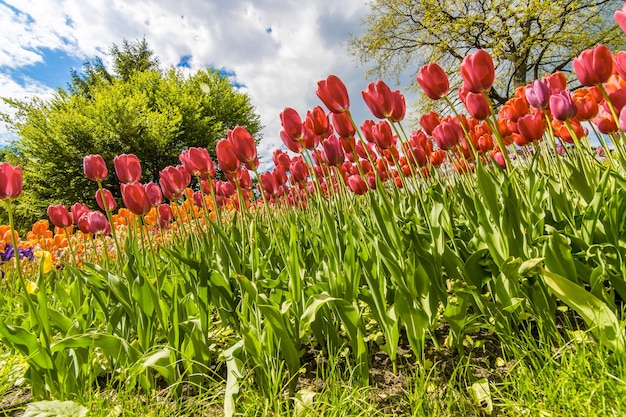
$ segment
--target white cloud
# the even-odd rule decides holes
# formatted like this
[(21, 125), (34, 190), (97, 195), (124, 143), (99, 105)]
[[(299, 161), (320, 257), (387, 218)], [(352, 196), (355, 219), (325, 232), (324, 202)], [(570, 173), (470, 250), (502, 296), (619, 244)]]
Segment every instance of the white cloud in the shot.
[[(307, 110), (320, 103), (315, 94), (316, 82), (333, 72), (347, 83), (357, 114), (363, 114), (360, 92), (366, 85), (362, 69), (357, 69), (341, 43), (347, 41), (350, 32), (357, 32), (359, 19), (368, 11), (363, 0), (321, 0), (305, 2), (294, 0), (265, 0), (257, 1), (233, 0), (229, 2), (196, 0), (139, 0), (131, 2), (124, 0), (5, 0), (12, 8), (0, 5), (0, 26), (6, 29), (0, 39), (3, 49), (0, 53), (0, 71), (6, 68), (14, 69), (40, 61), (42, 48), (56, 49), (81, 58), (101, 56), (107, 64), (105, 53), (113, 43), (120, 44), (123, 39), (132, 40), (144, 37), (164, 66), (175, 65), (183, 55), (191, 55), (191, 71), (210, 66), (234, 71), (238, 83), (244, 85), (265, 126), (263, 143), (259, 146), (267, 161), (273, 150), (281, 146), (279, 114), (285, 106), (294, 107), (303, 117)], [(36, 94), (35, 84), (20, 88), (16, 82), (11, 91), (3, 90), (2, 95), (18, 97), (23, 94)]]

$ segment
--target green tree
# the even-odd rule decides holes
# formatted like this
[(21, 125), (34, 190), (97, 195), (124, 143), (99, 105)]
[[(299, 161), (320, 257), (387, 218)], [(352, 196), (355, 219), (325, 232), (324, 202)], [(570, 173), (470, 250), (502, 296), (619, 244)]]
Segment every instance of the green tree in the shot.
[(85, 178), (82, 169), (82, 158), (88, 154), (101, 154), (108, 164), (109, 175), (104, 184), (119, 197), (119, 184), (114, 174), (113, 159), (118, 154), (135, 153), (143, 164), (143, 181), (156, 181), (160, 170), (166, 166), (178, 164), (179, 153), (188, 146), (206, 147), (213, 156), (216, 142), (226, 136), (227, 130), (239, 125), (245, 126), (259, 141), (261, 125), (248, 96), (235, 88), (224, 75), (212, 69), (198, 71), (187, 77), (174, 68), (162, 72), (144, 43), (130, 44), (125, 42), (123, 48), (111, 48), (115, 63), (113, 72), (109, 73), (99, 59), (85, 63), (83, 74), (72, 73), (72, 81), (67, 90), (58, 89), (51, 99), (22, 101), (3, 99), (16, 110), (14, 117), (3, 116), (18, 138), (11, 146), (6, 159), (23, 167), (24, 191), (18, 200), (17, 213), (25, 226), (43, 217), (49, 204), (84, 202), (95, 208), (95, 184)]
[(570, 71), (570, 63), (582, 50), (603, 43), (613, 50), (623, 47), (626, 38), (613, 20), (613, 12), (622, 8), (623, 0), (523, 0), (519, 1), (497, 0), (371, 0), (371, 13), (362, 20), (363, 34), (351, 38), (348, 49), (361, 63), (369, 65), (369, 75), (398, 77), (409, 69), (415, 76), (421, 66), (432, 61), (439, 63), (449, 74), (452, 88), (460, 86), (459, 65), (464, 57), (478, 49), (485, 49), (493, 56), (497, 71), (497, 83), (490, 93), (495, 102), (501, 104), (513, 93), (515, 88), (556, 70)]

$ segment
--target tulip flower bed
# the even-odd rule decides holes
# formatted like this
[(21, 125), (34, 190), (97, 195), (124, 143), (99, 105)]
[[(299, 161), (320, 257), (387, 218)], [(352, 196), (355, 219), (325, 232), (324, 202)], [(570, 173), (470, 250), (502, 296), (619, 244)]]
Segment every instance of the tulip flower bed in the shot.
[[(407, 109), (402, 94), (380, 81), (368, 85), (361, 95), (377, 120), (354, 123), (346, 86), (335, 75), (319, 82), (317, 94), (330, 113), (318, 105), (302, 118), (290, 107), (281, 112), (282, 140), (291, 153), (276, 150), (272, 172), (259, 173), (255, 141), (243, 127), (237, 127), (216, 145), (217, 162), (228, 181), (215, 180), (216, 166), (206, 149), (190, 148), (180, 154), (181, 165), (161, 170), (159, 184), (141, 184), (142, 164), (134, 155), (120, 155), (113, 161), (124, 208), (105, 187), (112, 174), (100, 155), (84, 156), (84, 174), (94, 182), (94, 201), (48, 207), (49, 220), (38, 221), (25, 236), (18, 236), (11, 224), (0, 228), (3, 277), (0, 281), (0, 341), (12, 355), (21, 357), (32, 398), (81, 399), (87, 388), (103, 384), (149, 395), (163, 386), (179, 397), (204, 390), (212, 380), (222, 385), (219, 395), (226, 416), (234, 413), (243, 380), (260, 392), (270, 408), (306, 391), (304, 374), (318, 361), (336, 361), (350, 371), (350, 382), (363, 388), (372, 383), (377, 358), (384, 357), (391, 374), (401, 374), (409, 363), (423, 370), (444, 349), (460, 361), (472, 356), (472, 340), (484, 339), (498, 348), (493, 357), (519, 354), (519, 334), (525, 334), (538, 345), (560, 350), (583, 330), (587, 341), (622, 373), (613, 377), (624, 388), (626, 268), (626, 51), (614, 55), (601, 44), (574, 59), (574, 69), (582, 87), (570, 93), (563, 73), (550, 74), (520, 89), (503, 107), (494, 110), (487, 94), (495, 79), (494, 63), (484, 50), (467, 56), (460, 67), (464, 85), (458, 92), (468, 114), (452, 107), (447, 76), (435, 62), (419, 70), (418, 81), (428, 98), (450, 102), (450, 116), (429, 113), (420, 118), (421, 129), (407, 134), (401, 122)], [(13, 223), (11, 203), (22, 190), (21, 169), (6, 163), (0, 164), (0, 195)], [(469, 389), (480, 404), (490, 385), (478, 380)], [(587, 137), (596, 136), (604, 146), (592, 150)], [(250, 171), (260, 180), (253, 191)]]

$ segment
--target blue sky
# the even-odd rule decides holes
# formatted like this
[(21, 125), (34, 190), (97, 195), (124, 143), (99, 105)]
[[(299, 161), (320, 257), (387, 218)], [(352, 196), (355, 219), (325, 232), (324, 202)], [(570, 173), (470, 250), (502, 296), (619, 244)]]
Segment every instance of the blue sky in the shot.
[[(315, 93), (317, 81), (335, 73), (347, 83), (357, 121), (370, 117), (362, 101), (360, 92), (370, 80), (365, 79), (363, 70), (347, 55), (345, 44), (352, 33), (359, 33), (359, 21), (369, 11), (365, 0), (320, 0), (305, 2), (298, 0), (229, 0), (183, 0), (174, 2), (167, 0), (0, 0), (0, 96), (23, 100), (32, 97), (49, 97), (58, 87), (65, 88), (70, 78), (70, 68), (80, 69), (85, 60), (100, 57), (106, 66), (111, 66), (107, 52), (112, 44), (121, 44), (124, 39), (132, 41), (144, 37), (165, 67), (173, 65), (190, 72), (209, 67), (218, 68), (226, 72), (236, 86), (249, 94), (265, 128), (259, 150), (266, 156), (282, 145), (279, 138), (280, 125), (279, 114), (285, 107), (294, 107), (303, 117), (311, 107), (321, 104)], [(14, 136), (0, 122), (0, 142), (5, 142)], [(0, 112), (11, 112), (4, 103), (0, 103)]]

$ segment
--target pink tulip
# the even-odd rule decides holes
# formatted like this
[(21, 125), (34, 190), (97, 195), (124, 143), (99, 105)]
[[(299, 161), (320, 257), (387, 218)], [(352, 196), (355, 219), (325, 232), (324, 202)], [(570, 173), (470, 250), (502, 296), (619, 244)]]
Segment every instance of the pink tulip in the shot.
[[(106, 210), (110, 211), (114, 210), (117, 206), (117, 204), (110, 190), (106, 189), (97, 190), (95, 194), (95, 198), (98, 205), (102, 210)], [(106, 202), (106, 209), (102, 198), (102, 194), (104, 194), (104, 199)]]
[(48, 217), (54, 226), (61, 228), (67, 228), (73, 224), (72, 216), (66, 206), (58, 204), (60, 205), (50, 205), (47, 210)]
[(83, 168), (85, 176), (89, 179), (93, 181), (103, 181), (107, 177), (108, 173), (107, 167), (105, 162), (101, 155), (96, 154), (94, 155), (86, 155), (83, 159)]
[(11, 200), (16, 198), (22, 193), (22, 168), (14, 166), (6, 162), (2, 162), (0, 165), (0, 200)]
[(139, 159), (133, 154), (122, 154), (114, 157), (114, 165), (117, 177), (121, 183), (131, 183), (139, 181), (141, 177), (142, 173), (141, 165)]
[(209, 154), (206, 148), (192, 147), (183, 151), (179, 156), (180, 161), (190, 175), (199, 176), (205, 179), (214, 177), (216, 172), (216, 167)]
[(143, 215), (149, 212), (152, 206), (143, 185), (137, 182), (127, 184), (121, 184), (122, 199), (125, 206), (128, 210), (137, 215)]
[(578, 57), (573, 60), (573, 67), (577, 77), (583, 86), (592, 86), (605, 83), (613, 73), (613, 58), (609, 48), (601, 44), (594, 48), (584, 50)]

